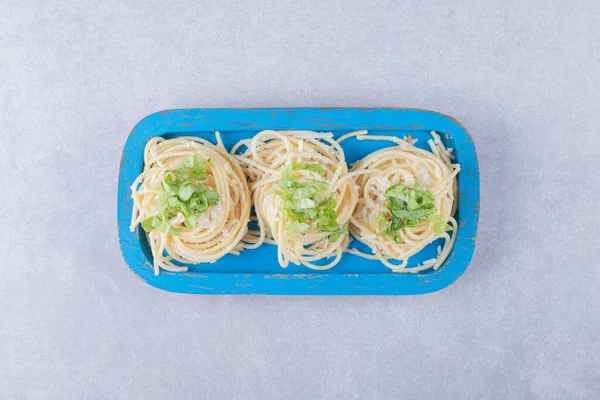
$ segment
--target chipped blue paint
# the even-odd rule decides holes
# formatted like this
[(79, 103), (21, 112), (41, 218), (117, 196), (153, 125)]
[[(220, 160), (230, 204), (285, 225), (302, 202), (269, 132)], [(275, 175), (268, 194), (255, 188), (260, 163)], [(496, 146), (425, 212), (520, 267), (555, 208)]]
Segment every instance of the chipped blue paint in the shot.
[[(150, 115), (138, 123), (131, 133), (124, 147), (118, 185), (118, 223), (120, 243), (124, 258), (134, 273), (151, 285), (172, 292), (212, 294), (285, 294), (345, 295), (352, 294), (397, 295), (423, 294), (440, 290), (457, 280), (467, 268), (474, 252), (479, 210), (479, 171), (474, 143), (462, 125), (450, 117), (430, 111), (408, 109), (374, 108), (275, 108), (271, 109), (186, 109), (161, 111)], [(301, 129), (333, 132), (335, 136), (359, 129), (367, 129), (373, 133), (400, 136), (411, 135), (419, 140), (416, 146), (426, 148), (429, 130), (439, 131), (446, 145), (453, 148), (462, 169), (459, 175), (458, 237), (452, 252), (439, 271), (427, 271), (417, 274), (394, 274), (377, 261), (367, 260), (346, 253), (341, 262), (329, 271), (316, 272), (301, 266), (293, 266), (283, 269), (278, 265), (274, 246), (265, 245), (258, 249), (245, 251), (238, 257), (229, 254), (214, 264), (191, 265), (187, 273), (161, 272), (160, 276), (154, 276), (150, 254), (143, 231), (129, 232), (132, 205), (129, 187), (143, 168), (143, 150), (148, 139), (157, 136), (173, 137), (190, 135), (213, 139), (215, 130), (221, 131), (225, 146), (230, 147), (240, 139), (251, 137), (262, 129)], [(371, 152), (389, 144), (351, 139), (342, 143), (350, 163)], [(410, 262), (409, 267), (434, 256), (437, 243), (433, 243)]]

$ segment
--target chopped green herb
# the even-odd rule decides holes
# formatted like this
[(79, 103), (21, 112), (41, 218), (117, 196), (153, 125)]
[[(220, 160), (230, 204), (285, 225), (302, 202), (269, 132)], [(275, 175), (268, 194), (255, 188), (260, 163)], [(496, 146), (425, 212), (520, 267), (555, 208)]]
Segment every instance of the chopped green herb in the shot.
[(389, 213), (382, 213), (377, 216), (374, 222), (375, 226), (380, 235), (390, 235), (396, 243), (402, 243), (398, 234), (401, 229), (408, 227), (413, 227), (426, 221), (433, 222), (435, 236), (440, 235), (444, 232), (452, 229), (440, 216), (434, 204), (434, 198), (433, 194), (417, 182), (412, 190), (402, 183), (390, 187), (385, 191), (386, 202)]
[(311, 227), (307, 224), (302, 222), (296, 221), (294, 221), (287, 224), (286, 223), (286, 228), (288, 232), (294, 235), (299, 235), (303, 233)]
[(291, 166), (292, 171), (293, 170), (306, 170), (316, 172), (320, 175), (322, 176), (324, 175), (324, 171), (322, 165), (315, 163), (309, 163), (293, 162)]
[(196, 227), (196, 216), (206, 211), (210, 205), (218, 204), (219, 196), (215, 191), (207, 188), (200, 182), (206, 178), (206, 169), (211, 159), (203, 159), (202, 154), (198, 153), (182, 160), (180, 169), (166, 171), (161, 184), (163, 191), (159, 199), (160, 214), (146, 219), (142, 224), (142, 228), (147, 232), (157, 229), (164, 233), (171, 235), (178, 235), (182, 230), (170, 226), (169, 220), (180, 213), (185, 217), (185, 227)]
[(305, 183), (295, 181), (295, 171), (300, 170), (314, 171), (323, 177), (324, 173), (323, 167), (319, 164), (304, 163), (294, 162), (282, 172), (282, 179), (276, 184), (275, 193), (283, 199), (283, 203), (280, 208), (286, 221), (285, 228), (289, 233), (296, 236), (302, 234), (313, 226), (319, 232), (331, 232), (330, 240), (335, 241), (342, 234), (348, 234), (343, 225), (337, 223), (335, 212), (335, 201), (332, 195), (328, 196), (324, 195), (329, 188), (328, 182), (312, 179)]
[(177, 229), (171, 226), (168, 220), (165, 220), (163, 214), (158, 216), (154, 216), (147, 219), (142, 223), (142, 228), (147, 232), (157, 229), (162, 232), (169, 235), (176, 235), (180, 233), (182, 229)]

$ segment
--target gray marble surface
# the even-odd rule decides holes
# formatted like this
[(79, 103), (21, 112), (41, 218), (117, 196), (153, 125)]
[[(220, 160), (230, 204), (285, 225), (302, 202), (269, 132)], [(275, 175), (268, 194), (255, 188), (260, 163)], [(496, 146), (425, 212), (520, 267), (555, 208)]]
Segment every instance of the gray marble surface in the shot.
[[(15, 1), (0, 1), (1, 228), (0, 235), (0, 398), (13, 399), (512, 399), (600, 399), (600, 302), (598, 176), (600, 150), (599, 109), (600, 7), (596, 1), (445, 1), (231, 2)], [(481, 219), (476, 253), (469, 269), (457, 283), (438, 293), (417, 297), (323, 297), (195, 296), (166, 293), (143, 284), (129, 270), (120, 256), (116, 225), (116, 185), (121, 149), (131, 128), (146, 114), (169, 107), (402, 106), (433, 109), (453, 116), (466, 125), (476, 141), (481, 169)]]

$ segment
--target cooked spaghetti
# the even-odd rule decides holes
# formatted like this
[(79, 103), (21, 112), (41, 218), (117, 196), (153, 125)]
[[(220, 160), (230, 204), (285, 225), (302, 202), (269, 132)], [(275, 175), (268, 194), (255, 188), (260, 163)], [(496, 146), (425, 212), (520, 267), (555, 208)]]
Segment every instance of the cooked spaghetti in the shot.
[[(248, 179), (257, 218), (258, 230), (250, 231), (245, 241), (258, 248), (264, 242), (278, 245), (278, 261), (283, 268), (291, 263), (319, 270), (329, 269), (338, 263), (349, 242), (348, 224), (357, 200), (357, 191), (353, 180), (349, 175), (344, 152), (331, 133), (320, 133), (309, 131), (282, 131), (264, 130), (251, 139), (239, 142), (231, 151), (243, 167)], [(318, 260), (334, 258), (325, 264)]]
[[(350, 232), (358, 240), (370, 247), (373, 255), (350, 249), (350, 252), (371, 259), (377, 259), (396, 272), (418, 272), (430, 268), (437, 269), (445, 260), (449, 254), (456, 238), (457, 224), (453, 217), (456, 207), (457, 175), (461, 166), (452, 162), (453, 157), (452, 149), (446, 149), (442, 143), (438, 134), (432, 131), (433, 138), (428, 141), (431, 152), (414, 147), (411, 139), (400, 139), (395, 137), (348, 134), (339, 141), (355, 136), (360, 140), (382, 140), (394, 142), (397, 146), (385, 148), (369, 154), (354, 165), (350, 173), (355, 176), (359, 192), (359, 199), (351, 219)], [(445, 242), (443, 248), (438, 246), (438, 256), (415, 267), (407, 267), (408, 259), (438, 238), (443, 238)], [(453, 231), (451, 237), (448, 231)]]
[(159, 137), (151, 139), (146, 145), (144, 153), (144, 169), (131, 186), (133, 203), (131, 227), (132, 232), (139, 223), (146, 232), (154, 261), (154, 271), (157, 276), (161, 269), (175, 272), (186, 271), (187, 267), (176, 265), (173, 261), (196, 264), (214, 262), (228, 253), (239, 254), (244, 248), (242, 238), (246, 235), (250, 212), (250, 195), (244, 173), (237, 162), (224, 148), (217, 131), (218, 146), (198, 137), (184, 137), (167, 140)]

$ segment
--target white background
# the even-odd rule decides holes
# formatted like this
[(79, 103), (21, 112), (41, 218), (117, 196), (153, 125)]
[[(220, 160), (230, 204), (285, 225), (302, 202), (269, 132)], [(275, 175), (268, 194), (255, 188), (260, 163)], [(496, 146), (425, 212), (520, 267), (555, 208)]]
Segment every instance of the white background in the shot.
[[(230, 2), (18, 1), (0, 2), (0, 222), (0, 399), (101, 399), (124, 398), (161, 399), (525, 399), (596, 399), (600, 397), (600, 294), (598, 181), (599, 177), (600, 7), (596, 1), (446, 1)], [(399, 106), (433, 109), (454, 116), (466, 126), (476, 142), (481, 170), (481, 218), (475, 258), (463, 277), (445, 291), (418, 297), (327, 297), (199, 296), (170, 294), (145, 285), (129, 271), (119, 252), (116, 221), (116, 184), (122, 147), (130, 130), (145, 115), (168, 107)]]

